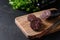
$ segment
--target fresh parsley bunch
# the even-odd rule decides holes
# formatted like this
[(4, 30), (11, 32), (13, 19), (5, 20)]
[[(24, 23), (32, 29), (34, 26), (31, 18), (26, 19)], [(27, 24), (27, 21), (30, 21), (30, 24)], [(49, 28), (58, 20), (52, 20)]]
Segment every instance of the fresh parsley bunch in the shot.
[(40, 8), (39, 7), (34, 5), (35, 2), (38, 2), (38, 0), (9, 0), (9, 4), (14, 8), (12, 9), (18, 9), (29, 12), (34, 12), (40, 10)]
[(45, 7), (48, 8), (46, 7), (50, 7), (57, 1), (55, 0), (9, 0), (9, 4), (14, 8), (12, 9), (18, 9), (28, 12), (33, 12), (38, 11), (45, 8)]

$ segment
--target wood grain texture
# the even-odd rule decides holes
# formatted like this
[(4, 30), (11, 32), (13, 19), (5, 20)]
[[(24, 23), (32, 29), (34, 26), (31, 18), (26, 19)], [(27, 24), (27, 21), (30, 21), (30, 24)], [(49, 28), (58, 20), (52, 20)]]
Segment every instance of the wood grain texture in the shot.
[[(37, 32), (32, 30), (30, 26), (30, 23), (27, 19), (27, 17), (29, 14), (21, 16), (15, 18), (15, 22), (16, 24), (25, 35), (26, 37), (30, 37), (34, 38), (35, 37), (39, 37), (40, 35), (39, 34), (43, 31)], [(42, 20), (45, 25), (46, 25), (45, 28), (46, 29), (50, 27), (57, 19), (60, 19), (58, 18), (48, 21), (46, 20)], [(48, 34), (51, 33), (55, 32), (60, 30), (60, 24), (59, 26), (49, 32)], [(44, 11), (38, 11), (40, 12), (30, 13), (35, 15), (35, 16), (40, 18), (40, 14)], [(58, 10), (54, 8), (50, 8), (52, 9), (47, 9), (50, 10)]]

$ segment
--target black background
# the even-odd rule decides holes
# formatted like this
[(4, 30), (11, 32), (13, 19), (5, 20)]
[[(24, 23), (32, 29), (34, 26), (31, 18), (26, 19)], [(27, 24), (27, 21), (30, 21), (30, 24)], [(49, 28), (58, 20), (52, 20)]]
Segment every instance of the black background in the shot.
[[(9, 0), (0, 0), (0, 40), (30, 40), (28, 39), (27, 39), (21, 31), (16, 25), (15, 22), (14, 22), (16, 17), (19, 16), (26, 14), (26, 13), (18, 10), (14, 10), (9, 6), (8, 1)], [(57, 32), (43, 37), (41, 39), (37, 39), (40, 40), (42, 39), (43, 40), (60, 40), (60, 32)], [(34, 40), (36, 40), (35, 38)]]

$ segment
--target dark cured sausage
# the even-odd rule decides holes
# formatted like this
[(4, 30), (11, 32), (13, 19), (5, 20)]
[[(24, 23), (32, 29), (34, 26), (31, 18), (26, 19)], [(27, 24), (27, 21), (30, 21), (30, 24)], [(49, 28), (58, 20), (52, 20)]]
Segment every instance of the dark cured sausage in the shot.
[(31, 14), (32, 15), (28, 15), (28, 21), (30, 21), (30, 26), (33, 30), (37, 31), (41, 31), (39, 30), (41, 29), (43, 24), (42, 23), (41, 19), (36, 17), (35, 15)]
[(60, 16), (60, 11), (58, 10), (51, 10), (53, 11), (48, 10), (44, 10), (40, 16), (41, 19), (43, 20), (55, 18), (59, 16)]

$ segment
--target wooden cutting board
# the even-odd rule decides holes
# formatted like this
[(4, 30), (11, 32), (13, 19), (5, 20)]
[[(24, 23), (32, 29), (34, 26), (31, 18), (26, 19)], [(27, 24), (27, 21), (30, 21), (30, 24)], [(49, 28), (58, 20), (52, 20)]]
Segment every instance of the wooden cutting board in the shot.
[[(33, 38), (41, 36), (39, 34), (43, 31), (37, 32), (31, 29), (30, 24), (30, 23), (27, 19), (27, 17), (29, 14), (26, 15), (20, 16), (15, 18), (15, 22), (16, 24), (24, 34), (26, 37), (30, 37)], [(58, 18), (48, 21), (46, 20), (45, 22), (43, 19), (43, 23), (46, 25), (45, 28), (46, 30), (48, 28), (58, 19), (60, 18)], [(36, 17), (40, 17), (40, 14), (44, 11), (41, 11), (33, 13), (30, 14), (34, 14)], [(50, 33), (60, 30), (60, 24), (58, 27), (52, 30), (51, 31)], [(54, 8), (50, 8), (52, 9), (47, 9), (50, 10), (58, 10)]]

